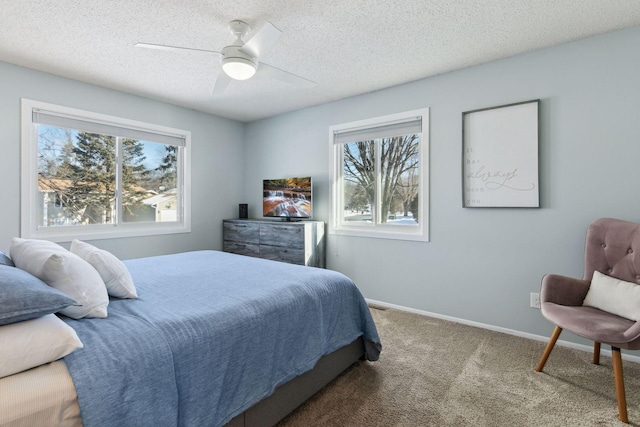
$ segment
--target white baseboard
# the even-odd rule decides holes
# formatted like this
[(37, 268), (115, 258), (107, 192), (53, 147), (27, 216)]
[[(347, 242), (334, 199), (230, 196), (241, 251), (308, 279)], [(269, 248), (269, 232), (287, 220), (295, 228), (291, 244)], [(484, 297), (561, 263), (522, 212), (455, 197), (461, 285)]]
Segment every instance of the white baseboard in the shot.
[[(426, 311), (398, 305), (366, 298), (366, 302), (375, 306), (385, 307), (416, 314), (431, 317), (485, 329), (534, 340), (548, 343), (549, 337), (542, 336), (511, 329), (501, 327), (468, 320)], [(591, 353), (593, 352), (593, 347), (582, 344), (574, 343), (562, 340), (558, 340), (556, 344), (562, 346)], [(622, 352), (622, 359), (640, 364), (640, 356), (632, 355)], [(611, 350), (601, 348), (601, 354), (611, 357)]]

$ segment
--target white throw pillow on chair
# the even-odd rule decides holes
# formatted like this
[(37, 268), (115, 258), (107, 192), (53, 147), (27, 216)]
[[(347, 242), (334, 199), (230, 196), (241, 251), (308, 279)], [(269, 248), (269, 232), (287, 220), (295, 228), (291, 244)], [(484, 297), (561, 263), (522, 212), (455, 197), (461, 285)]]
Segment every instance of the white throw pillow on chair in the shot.
[(589, 290), (583, 302), (583, 306), (589, 306), (632, 320), (636, 321), (640, 320), (640, 285), (615, 278), (603, 274), (598, 271), (594, 271), (593, 276)]

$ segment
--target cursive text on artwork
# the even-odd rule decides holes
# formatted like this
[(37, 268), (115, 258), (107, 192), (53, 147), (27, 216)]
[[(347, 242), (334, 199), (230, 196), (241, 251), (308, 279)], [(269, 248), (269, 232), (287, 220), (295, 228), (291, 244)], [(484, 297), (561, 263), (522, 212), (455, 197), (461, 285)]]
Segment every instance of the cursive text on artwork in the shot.
[(479, 179), (488, 190), (493, 190), (508, 189), (518, 191), (530, 191), (536, 188), (534, 183), (527, 187), (517, 186), (512, 180), (518, 176), (518, 168), (514, 168), (513, 170), (494, 170), (496, 171), (486, 170), (484, 165), (480, 165), (475, 171), (470, 171), (465, 178), (470, 179)]

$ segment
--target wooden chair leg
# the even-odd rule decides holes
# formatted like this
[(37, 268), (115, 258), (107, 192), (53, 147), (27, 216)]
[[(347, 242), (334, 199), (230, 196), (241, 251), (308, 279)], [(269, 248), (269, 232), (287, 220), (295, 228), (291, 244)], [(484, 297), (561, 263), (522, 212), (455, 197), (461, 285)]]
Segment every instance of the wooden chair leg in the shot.
[(621, 353), (619, 348), (612, 346), (612, 358), (616, 391), (617, 397), (620, 421), (628, 424), (628, 418), (626, 402), (622, 364)]
[(556, 326), (545, 349), (543, 354), (535, 370), (538, 372), (542, 371), (551, 352), (559, 336), (563, 329), (557, 326)]
[(599, 365), (600, 355), (601, 344), (598, 342), (594, 342), (594, 349), (593, 360), (593, 364)]

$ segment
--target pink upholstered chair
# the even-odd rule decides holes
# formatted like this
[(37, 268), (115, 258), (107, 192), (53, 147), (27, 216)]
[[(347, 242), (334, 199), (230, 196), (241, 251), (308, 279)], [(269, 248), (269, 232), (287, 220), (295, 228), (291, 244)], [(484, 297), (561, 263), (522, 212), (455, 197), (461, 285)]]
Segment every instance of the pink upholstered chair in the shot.
[(543, 316), (556, 325), (549, 342), (535, 370), (541, 372), (562, 330), (565, 329), (575, 334), (594, 341), (593, 364), (599, 364), (601, 342), (610, 346), (612, 350), (612, 360), (620, 421), (628, 423), (626, 401), (620, 349), (636, 350), (640, 349), (640, 323), (599, 309), (582, 305), (589, 289), (594, 271), (628, 282), (640, 284), (640, 224), (613, 219), (605, 218), (597, 220), (590, 225), (586, 237), (584, 277), (579, 279), (556, 275), (545, 275), (542, 280), (541, 297), (541, 309)]

